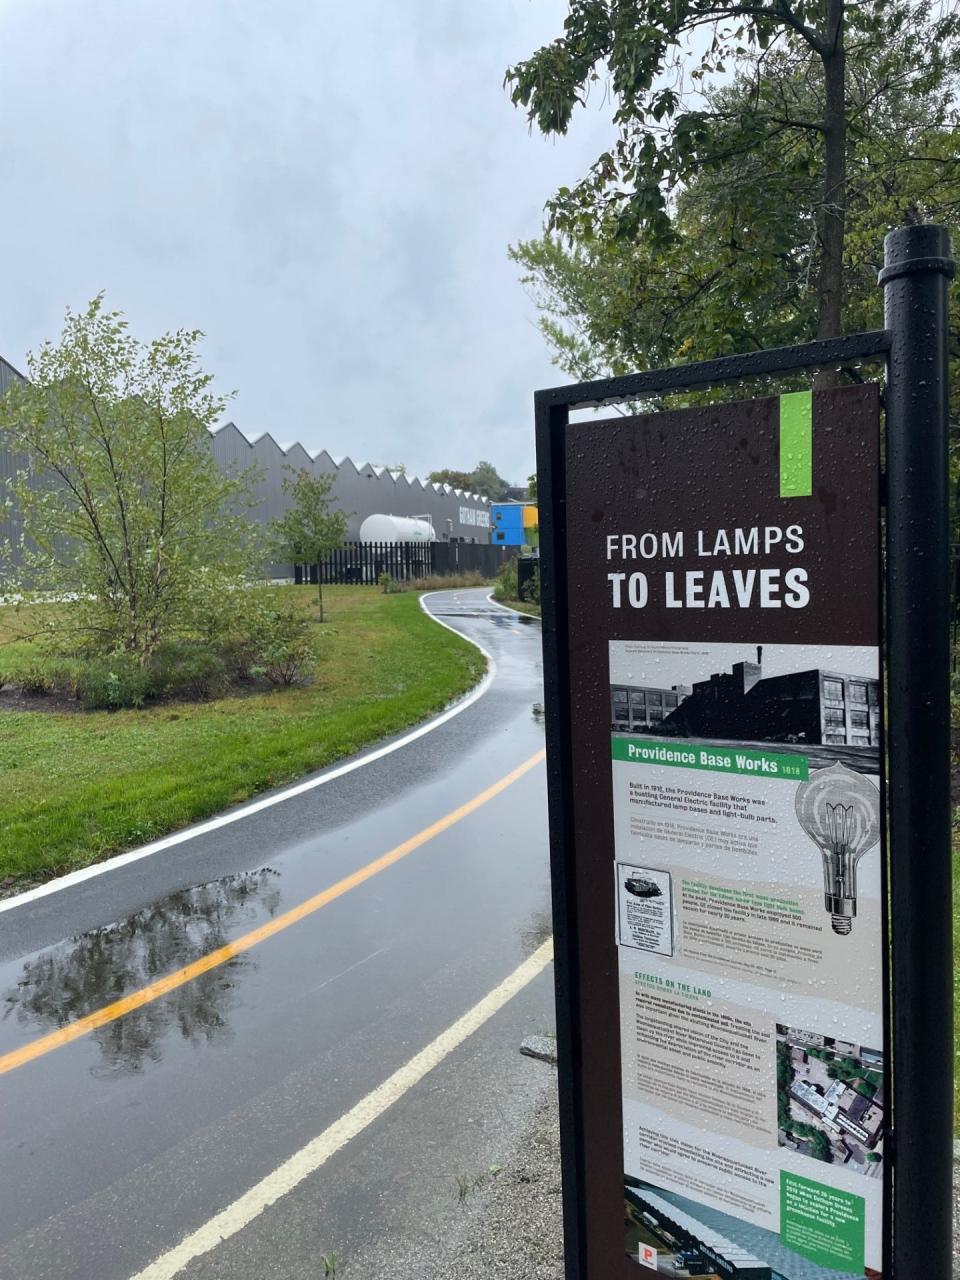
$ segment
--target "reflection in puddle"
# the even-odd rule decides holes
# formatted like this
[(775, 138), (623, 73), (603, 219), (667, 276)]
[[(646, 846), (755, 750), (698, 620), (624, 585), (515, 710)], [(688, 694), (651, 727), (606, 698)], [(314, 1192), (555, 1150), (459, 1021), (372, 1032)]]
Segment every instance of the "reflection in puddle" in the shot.
[[(268, 867), (180, 891), (118, 922), (67, 940), (27, 961), (16, 987), (3, 995), (3, 1019), (14, 1016), (21, 1025), (46, 1033), (82, 1018), (221, 947), (253, 923), (276, 914), (280, 902), (279, 873)], [(181, 985), (169, 993), (91, 1032), (103, 1058), (95, 1074), (104, 1078), (142, 1071), (147, 1063), (160, 1061), (162, 1038), (172, 1030), (193, 1044), (224, 1038), (230, 1034), (227, 1018), (239, 972), (256, 964), (246, 952)]]
[(513, 616), (509, 616), (504, 614), (492, 615), (474, 615), (479, 616), (490, 617), (498, 627), (502, 629), (507, 628), (514, 628), (517, 626), (528, 626), (539, 620), (530, 615), (517, 613)]
[(522, 613), (509, 614), (500, 610), (494, 611), (461, 609), (453, 610), (438, 610), (429, 610), (431, 616), (437, 618), (480, 619), (491, 622), (499, 629), (513, 629), (519, 626), (528, 626), (541, 620), (537, 617)]

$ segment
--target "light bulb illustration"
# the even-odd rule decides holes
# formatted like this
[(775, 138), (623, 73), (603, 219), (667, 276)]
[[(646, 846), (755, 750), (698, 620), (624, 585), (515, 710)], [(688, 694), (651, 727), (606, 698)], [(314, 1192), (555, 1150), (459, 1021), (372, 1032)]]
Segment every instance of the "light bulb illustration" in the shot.
[(832, 766), (815, 771), (798, 788), (796, 796), (796, 814), (801, 826), (820, 851), (823, 859), (825, 908), (830, 913), (834, 932), (840, 935), (850, 934), (857, 909), (857, 865), (864, 854), (878, 843), (880, 836), (880, 792), (861, 774), (838, 762)]

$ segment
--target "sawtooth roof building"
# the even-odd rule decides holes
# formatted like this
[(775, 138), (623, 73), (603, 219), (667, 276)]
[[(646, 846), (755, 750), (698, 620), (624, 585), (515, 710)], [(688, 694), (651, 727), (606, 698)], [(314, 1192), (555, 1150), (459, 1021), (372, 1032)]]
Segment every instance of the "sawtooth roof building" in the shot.
[[(482, 495), (411, 477), (400, 471), (353, 461), (350, 457), (333, 457), (325, 450), (308, 450), (298, 442), (278, 442), (270, 432), (246, 434), (230, 421), (210, 434), (211, 459), (223, 469), (256, 467), (260, 478), (252, 485), (255, 503), (250, 516), (260, 526), (282, 515), (291, 504), (283, 489), (283, 480), (289, 476), (287, 468), (334, 476), (331, 499), (347, 517), (347, 540), (356, 540), (362, 520), (373, 514), (429, 518), (439, 541), (490, 544), (491, 502)], [(26, 465), (26, 459), (5, 447), (0, 439), (0, 501), (7, 481)], [(22, 529), (16, 510), (0, 515), (0, 541), (16, 546)], [(7, 361), (0, 356), (0, 397), (23, 376)]]
[(316, 474), (332, 474), (335, 478), (331, 493), (334, 501), (347, 516), (347, 540), (356, 539), (362, 521), (371, 514), (429, 517), (439, 541), (490, 543), (490, 501), (481, 495), (408, 476), (405, 472), (353, 461), (349, 456), (333, 457), (325, 450), (308, 451), (298, 442), (277, 442), (269, 432), (246, 435), (231, 421), (211, 434), (211, 452), (216, 463), (224, 468), (257, 466), (261, 477), (253, 487), (256, 503), (254, 518), (261, 523), (282, 515), (290, 504), (281, 486), (288, 467)]

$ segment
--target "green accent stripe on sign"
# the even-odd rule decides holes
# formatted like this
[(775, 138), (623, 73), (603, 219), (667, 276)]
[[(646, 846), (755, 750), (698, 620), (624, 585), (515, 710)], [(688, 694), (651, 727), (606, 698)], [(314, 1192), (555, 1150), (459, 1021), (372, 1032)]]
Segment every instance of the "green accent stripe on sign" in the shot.
[(780, 471), (780, 498), (808, 496), (812, 495), (812, 392), (806, 391), (780, 395), (779, 451)]
[(733, 744), (706, 744), (675, 739), (659, 740), (646, 740), (629, 737), (612, 737), (611, 742), (612, 760), (642, 764), (679, 767), (802, 782), (808, 778), (808, 757), (802, 755), (746, 749)]

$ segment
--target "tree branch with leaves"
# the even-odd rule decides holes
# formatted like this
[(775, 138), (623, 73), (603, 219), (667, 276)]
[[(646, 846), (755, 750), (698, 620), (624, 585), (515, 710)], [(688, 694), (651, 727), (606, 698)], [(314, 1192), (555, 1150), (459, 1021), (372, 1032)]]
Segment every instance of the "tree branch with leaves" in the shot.
[[(717, 173), (736, 156), (745, 156), (778, 138), (787, 152), (797, 145), (815, 153), (816, 184), (806, 183), (798, 192), (801, 214), (812, 223), (807, 281), (815, 299), (811, 336), (832, 337), (841, 333), (844, 297), (844, 253), (849, 194), (849, 134), (864, 105), (853, 89), (849, 62), (870, 68), (875, 86), (897, 77), (916, 88), (953, 77), (958, 61), (958, 16), (955, 2), (931, 6), (923, 0), (759, 0), (750, 4), (714, 3), (710, 0), (570, 0), (563, 35), (506, 71), (512, 102), (526, 109), (529, 121), (545, 134), (564, 134), (592, 87), (606, 77), (614, 105), (615, 145), (596, 160), (588, 174), (573, 188), (562, 187), (548, 203), (548, 229), (572, 240), (635, 241), (641, 237), (662, 252), (677, 241), (676, 213), (682, 189), (709, 172)], [(742, 86), (735, 114), (717, 88), (732, 69)], [(802, 87), (803, 110), (782, 96), (786, 66), (792, 92)], [(691, 52), (704, 27), (711, 36), (698, 57)]]

